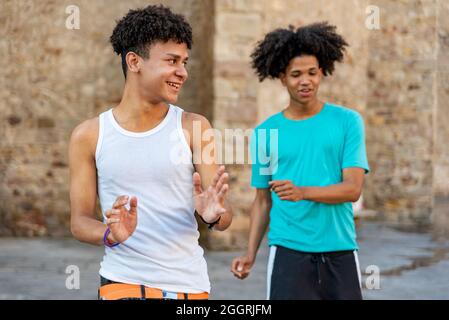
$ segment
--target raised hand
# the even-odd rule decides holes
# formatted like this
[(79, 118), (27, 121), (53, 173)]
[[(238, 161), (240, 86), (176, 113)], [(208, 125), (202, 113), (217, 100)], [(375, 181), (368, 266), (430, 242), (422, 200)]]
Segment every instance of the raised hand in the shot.
[[(136, 228), (137, 224), (137, 198), (133, 196), (130, 200), (128, 196), (119, 196), (114, 203), (112, 209), (107, 210), (105, 214), (107, 218), (106, 222), (110, 229), (113, 241), (121, 243), (125, 241), (132, 235)], [(130, 208), (128, 211), (125, 206), (128, 202), (129, 200)]]
[(204, 191), (201, 184), (201, 178), (199, 173), (195, 172), (193, 176), (194, 194), (194, 204), (195, 208), (198, 213), (206, 223), (211, 223), (216, 221), (226, 211), (224, 204), (225, 197), (229, 187), (227, 183), (228, 179), (228, 175), (225, 171), (225, 166), (220, 166), (213, 179), (212, 184)]

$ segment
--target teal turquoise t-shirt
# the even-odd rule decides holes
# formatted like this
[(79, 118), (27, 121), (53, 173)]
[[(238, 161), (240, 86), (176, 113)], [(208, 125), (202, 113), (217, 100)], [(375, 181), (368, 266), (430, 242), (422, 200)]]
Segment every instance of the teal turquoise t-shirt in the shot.
[[(294, 185), (319, 187), (342, 183), (342, 169), (353, 167), (363, 168), (367, 174), (369, 169), (366, 153), (364, 125), (363, 120), (358, 112), (344, 107), (326, 103), (317, 115), (303, 120), (293, 120), (286, 118), (282, 112), (275, 114), (255, 128), (251, 141), (252, 176), (251, 185), (256, 188), (269, 188), (268, 182), (272, 180), (291, 180)], [(276, 193), (271, 192), (272, 200), (268, 238), (269, 245), (278, 245), (295, 250), (306, 252), (325, 252), (357, 249), (355, 225), (353, 216), (352, 203), (328, 204), (304, 200), (296, 202), (280, 200)]]

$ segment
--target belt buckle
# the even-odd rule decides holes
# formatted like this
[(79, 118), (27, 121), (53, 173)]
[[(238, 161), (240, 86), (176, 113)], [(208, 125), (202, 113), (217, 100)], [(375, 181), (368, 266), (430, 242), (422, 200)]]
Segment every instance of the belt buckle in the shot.
[(163, 299), (172, 299), (177, 300), (178, 298), (178, 294), (176, 292), (164, 291), (164, 290), (162, 291)]

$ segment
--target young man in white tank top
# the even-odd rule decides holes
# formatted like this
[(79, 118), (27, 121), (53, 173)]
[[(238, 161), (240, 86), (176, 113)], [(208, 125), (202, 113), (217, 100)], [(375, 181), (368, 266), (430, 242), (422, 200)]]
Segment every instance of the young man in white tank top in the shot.
[[(161, 6), (149, 6), (143, 9), (131, 10), (117, 24), (110, 39), (115, 52), (121, 56), (125, 85), (121, 102), (115, 107), (78, 125), (72, 133), (69, 152), (70, 166), (71, 229), (75, 238), (83, 242), (105, 246), (105, 255), (101, 264), (99, 299), (207, 299), (211, 290), (202, 248), (198, 244), (198, 227), (194, 215), (195, 211), (210, 228), (222, 231), (228, 228), (232, 219), (232, 211), (225, 199), (228, 189), (228, 176), (223, 166), (218, 167), (213, 157), (207, 161), (201, 158), (202, 150), (213, 143), (194, 136), (193, 128), (199, 126), (202, 133), (212, 128), (209, 122), (204, 116), (187, 112), (173, 105), (177, 101), (180, 90), (188, 76), (186, 66), (192, 42), (191, 27), (182, 15), (174, 14), (169, 8)], [(97, 221), (95, 212), (97, 193), (99, 197), (104, 222)]]

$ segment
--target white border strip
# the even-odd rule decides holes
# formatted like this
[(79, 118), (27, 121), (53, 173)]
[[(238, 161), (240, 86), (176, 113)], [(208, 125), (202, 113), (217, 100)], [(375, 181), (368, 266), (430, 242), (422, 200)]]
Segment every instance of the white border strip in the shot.
[(358, 256), (357, 250), (355, 250), (353, 251), (356, 265), (357, 273), (358, 276), (360, 289), (362, 289), (362, 282), (361, 271)]
[(266, 299), (269, 300), (270, 300), (271, 282), (272, 273), (273, 269), (274, 262), (277, 248), (276, 246), (271, 246), (270, 249), (268, 262), (267, 271), (267, 292)]

